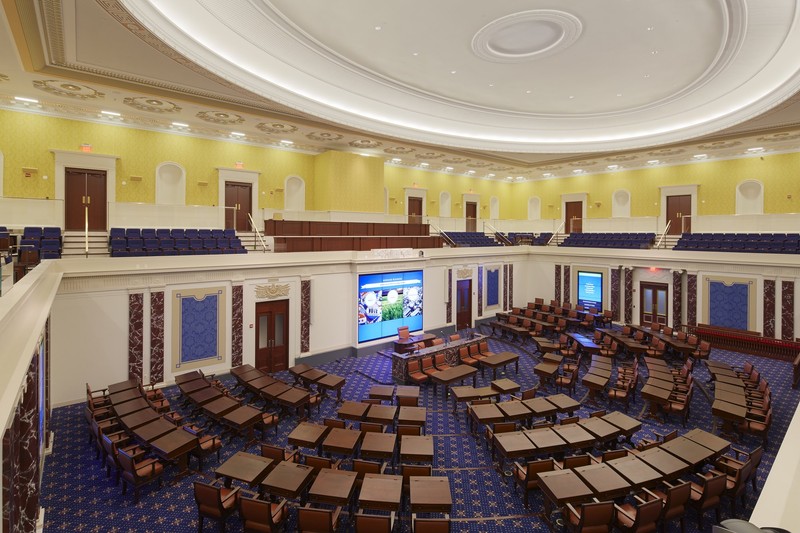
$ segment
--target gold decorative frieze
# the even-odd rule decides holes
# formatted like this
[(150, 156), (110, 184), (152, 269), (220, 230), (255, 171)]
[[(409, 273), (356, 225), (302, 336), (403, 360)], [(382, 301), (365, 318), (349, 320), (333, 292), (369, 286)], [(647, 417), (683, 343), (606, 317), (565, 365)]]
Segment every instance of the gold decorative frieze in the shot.
[(277, 284), (273, 283), (268, 285), (257, 285), (255, 288), (256, 297), (261, 298), (272, 299), (280, 297), (285, 297), (289, 296), (290, 284)]
[(461, 268), (457, 269), (457, 279), (462, 279), (471, 278), (473, 274), (473, 269), (471, 268)]

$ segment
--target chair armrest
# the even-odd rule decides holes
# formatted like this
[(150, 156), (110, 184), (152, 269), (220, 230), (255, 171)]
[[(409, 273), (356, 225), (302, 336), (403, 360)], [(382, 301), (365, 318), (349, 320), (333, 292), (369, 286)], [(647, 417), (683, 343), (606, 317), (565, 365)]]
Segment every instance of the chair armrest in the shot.
[(732, 451), (736, 454), (736, 459), (738, 460), (741, 455), (745, 455), (745, 456), (749, 457), (750, 453), (742, 449), (738, 448), (734, 446), (731, 446), (730, 449)]
[(335, 470), (338, 470), (342, 462), (342, 459), (338, 459), (332, 463), (331, 468), (331, 469)]
[(750, 411), (748, 410), (745, 417), (745, 421), (752, 421), (762, 423), (766, 422), (766, 415), (764, 414), (758, 413), (754, 411)]
[(570, 503), (566, 503), (566, 508), (570, 514), (571, 514), (577, 518), (581, 517), (574, 507)]
[(236, 487), (224, 497), (222, 501), (226, 501), (232, 498), (237, 498), (239, 494), (240, 488), (241, 487)]
[(297, 462), (297, 458), (298, 452), (299, 450), (295, 449), (290, 452), (287, 457), (286, 450), (284, 450), (284, 453), (285, 461), (296, 462)]
[(183, 425), (182, 428), (185, 431), (197, 437), (202, 437), (205, 431), (205, 428), (200, 427), (193, 424), (191, 425)]
[(621, 507), (614, 503), (614, 507), (617, 512), (625, 516), (632, 521), (635, 521), (635, 517), (632, 516), (626, 512)]
[(645, 487), (643, 487), (643, 494), (646, 494), (649, 499), (646, 499), (646, 501), (651, 501), (657, 499), (661, 499), (659, 496), (654, 493), (649, 489)]
[(384, 474), (387, 464), (386, 462), (382, 462), (380, 468), (379, 472), (380, 474)]
[(283, 507), (285, 507), (288, 501), (289, 500), (284, 499), (282, 500), (281, 500), (278, 506), (273, 514), (273, 516), (276, 514), (280, 513), (282, 511)]

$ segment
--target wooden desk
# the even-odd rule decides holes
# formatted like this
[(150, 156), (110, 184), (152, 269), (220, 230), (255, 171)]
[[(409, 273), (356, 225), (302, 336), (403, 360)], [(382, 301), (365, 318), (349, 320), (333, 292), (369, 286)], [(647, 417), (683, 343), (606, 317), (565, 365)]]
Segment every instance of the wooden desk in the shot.
[(310, 394), (308, 390), (295, 387), (293, 387), (281, 394), (276, 399), (277, 402), (287, 409), (294, 409), (297, 415), (301, 418), (305, 416), (305, 405), (309, 402)]
[(581, 407), (581, 403), (564, 394), (560, 393), (558, 394), (546, 396), (545, 399), (557, 407), (559, 413), (566, 413), (571, 417), (575, 411)]
[[(114, 394), (128, 390), (133, 389), (137, 389), (139, 384), (139, 380), (135, 378), (130, 378), (130, 379), (109, 385), (107, 389), (109, 395)], [(176, 378), (176, 384), (177, 382), (177, 376)]]
[(113, 410), (117, 416), (121, 418), (141, 410), (152, 410), (151, 406), (144, 398), (140, 397), (133, 400), (117, 405), (112, 406)]
[(741, 393), (733, 392), (717, 388), (714, 393), (715, 400), (719, 400), (730, 403), (746, 408), (747, 406), (747, 400), (745, 395), (743, 391)]
[(413, 352), (416, 348), (417, 343), (421, 342), (425, 343), (426, 347), (437, 337), (433, 334), (427, 333), (426, 334), (414, 335), (404, 339), (397, 338), (394, 342), (394, 351), (401, 354)]
[(482, 424), (491, 424), (497, 422), (502, 422), (505, 420), (505, 416), (502, 411), (500, 411), (496, 404), (491, 403), (489, 404), (484, 404), (471, 406), (471, 410), (472, 412), (470, 424), (472, 427), (474, 434), (477, 429), (477, 425)]
[(248, 388), (254, 391), (258, 391), (271, 385), (277, 382), (277, 380), (271, 376), (267, 375), (264, 375), (251, 381), (247, 382)]
[(660, 483), (662, 479), (662, 475), (643, 461), (632, 455), (612, 460), (605, 462), (630, 483), (633, 490), (637, 490), (643, 487), (651, 487)]
[(544, 383), (554, 383), (555, 377), (558, 373), (560, 366), (558, 363), (548, 361), (544, 361), (534, 366), (534, 372)]
[(256, 441), (254, 434), (254, 427), (262, 418), (262, 411), (248, 405), (243, 405), (223, 415), (222, 419), (224, 423), (230, 427), (232, 431), (241, 436), (245, 436), (247, 439), (246, 447)]
[(551, 515), (553, 511), (568, 503), (572, 504), (590, 500), (593, 495), (592, 489), (571, 469), (538, 473), (540, 487), (544, 496), (544, 520), (552, 526)]
[(597, 498), (601, 500), (605, 500), (612, 499), (626, 495), (631, 489), (631, 484), (610, 466), (604, 463), (599, 463), (586, 466), (580, 467), (574, 469), (575, 473), (591, 488)]
[(251, 487), (259, 485), (263, 480), (273, 465), (272, 459), (241, 451), (239, 451), (229, 458), (216, 469), (215, 476), (217, 479), (224, 477), (226, 487), (230, 488), (232, 479), (235, 479), (246, 483)]
[(565, 440), (570, 448), (581, 450), (591, 448), (594, 444), (596, 439), (593, 435), (581, 427), (577, 424), (569, 424), (567, 425), (559, 425), (553, 426), (552, 430), (557, 433), (561, 438)]
[(210, 386), (196, 391), (188, 395), (188, 398), (195, 404), (201, 406), (217, 399), (223, 396), (223, 393), (215, 387), (210, 387)]
[(502, 394), (511, 394), (520, 391), (521, 388), (519, 384), (507, 378), (504, 378), (499, 380), (495, 380), (490, 383), (490, 386)]
[(398, 411), (397, 422), (398, 425), (413, 425), (420, 426), (424, 429), (427, 418), (427, 409), (424, 407), (417, 407), (401, 406)]
[(114, 406), (139, 398), (142, 398), (142, 395), (138, 389), (129, 389), (123, 391), (108, 395), (109, 397), (110, 403)]
[(447, 387), (456, 382), (460, 382), (472, 376), (473, 382), (473, 388), (476, 384), (476, 379), (477, 369), (466, 364), (462, 364), (457, 366), (449, 368), (443, 371), (430, 375), (431, 380), (443, 385), (443, 395), (446, 395)]
[(591, 417), (587, 419), (583, 419), (578, 422), (578, 425), (596, 437), (597, 440), (603, 443), (611, 441), (616, 441), (621, 434), (622, 430), (610, 423), (598, 417)]
[(696, 467), (706, 462), (714, 455), (713, 451), (687, 438), (681, 436), (663, 443), (659, 447), (663, 450), (665, 450), (686, 462)]
[(309, 490), (309, 500), (320, 503), (341, 506), (347, 506), (349, 503), (355, 489), (355, 485), (358, 474), (352, 471), (327, 469), (321, 469), (317, 475)]
[(144, 409), (120, 418), (120, 421), (122, 425), (132, 431), (138, 428), (161, 418), (161, 415), (152, 409)]
[(243, 364), (238, 366), (231, 368), (230, 372), (234, 377), (242, 375), (246, 372), (251, 371), (256, 368), (249, 364)]
[(690, 468), (689, 464), (666, 451), (656, 447), (645, 451), (635, 453), (636, 457), (645, 462), (650, 466), (661, 473), (667, 480), (675, 479)]
[(261, 370), (256, 369), (252, 369), (241, 373), (235, 376), (238, 382), (244, 385), (255, 379), (257, 379), (265, 375)]
[(133, 432), (139, 440), (148, 443), (150, 443), (155, 440), (166, 434), (177, 430), (176, 426), (162, 418), (160, 418), (143, 426), (136, 428)]
[(202, 407), (204, 411), (217, 421), (221, 419), (226, 414), (240, 406), (239, 402), (227, 396), (224, 396), (207, 403)]
[(405, 385), (398, 385), (396, 388), (395, 395), (399, 402), (399, 398), (413, 398), (418, 400), (420, 395), (420, 387), (415, 385), (411, 386)]
[(202, 378), (179, 384), (179, 388), (181, 393), (187, 396), (196, 391), (207, 388), (211, 387), (210, 383), (206, 380)]
[(455, 386), (450, 388), (453, 398), (453, 411), (457, 416), (457, 404), (463, 402), (468, 402), (479, 399), (499, 397), (500, 392), (490, 387), (486, 387), (476, 388), (472, 386)]
[(315, 448), (321, 456), (321, 445), (323, 440), (327, 435), (331, 428), (323, 425), (307, 422), (301, 422), (291, 431), (287, 438), (288, 444), (296, 447)]
[(362, 438), (362, 432), (356, 430), (337, 428), (332, 428), (323, 441), (322, 446), (323, 451), (330, 453), (335, 453), (352, 457), (355, 454), (355, 450)]
[(292, 386), (286, 383), (279, 381), (262, 389), (261, 390), (261, 394), (271, 401), (276, 401), (279, 396), (285, 393), (293, 388)]
[(360, 456), (363, 458), (385, 459), (394, 464), (395, 453), (397, 440), (397, 434), (393, 433), (386, 433), (368, 432), (364, 434), (360, 449)]
[(524, 430), (523, 433), (534, 445), (538, 454), (550, 454), (563, 451), (567, 446), (566, 441), (550, 428), (539, 428), (541, 429)]
[(506, 402), (496, 403), (497, 408), (502, 412), (506, 420), (512, 421), (515, 420), (524, 420), (528, 419), (532, 416), (532, 412), (530, 410), (523, 402), (512, 400)]
[(312, 369), (313, 367), (309, 365), (304, 363), (300, 363), (289, 368), (289, 372), (295, 377), (296, 382), (300, 375)]
[(531, 411), (534, 416), (541, 417), (554, 418), (558, 411), (558, 407), (549, 401), (544, 397), (536, 397), (527, 400), (523, 400), (522, 403)]
[(601, 417), (602, 419), (619, 428), (629, 444), (632, 444), (631, 436), (641, 429), (642, 423), (638, 420), (618, 411), (614, 411)]
[(498, 368), (503, 367), (503, 368), (512, 363), (515, 363), (515, 372), (518, 373), (519, 369), (519, 355), (511, 352), (501, 352), (495, 355), (479, 360), (479, 364), (483, 367), (492, 369), (492, 379), (496, 381), (496, 373)]
[(316, 382), (319, 389), (322, 389), (324, 396), (327, 396), (327, 391), (332, 390), (337, 392), (337, 402), (342, 402), (341, 391), (346, 382), (345, 378), (343, 377), (331, 374), (327, 374)]
[(647, 383), (641, 388), (641, 397), (649, 401), (650, 403), (650, 416), (654, 418), (657, 417), (658, 411), (658, 407), (663, 404), (667, 403), (671, 394), (671, 390), (667, 390)]
[(603, 391), (609, 382), (610, 376), (603, 376), (590, 373), (586, 373), (582, 379), (582, 383), (589, 391), (589, 400), (592, 401), (596, 400), (597, 393)]
[(271, 495), (283, 497), (289, 499), (295, 499), (299, 497), (311, 481), (315, 470), (312, 467), (297, 463), (285, 461), (282, 461), (275, 466), (264, 479), (261, 484), (263, 491)]
[(417, 436), (403, 435), (400, 444), (400, 459), (403, 461), (433, 463), (434, 456), (433, 437), (429, 436)]
[(499, 454), (499, 470), (504, 473), (506, 460), (524, 457), (530, 457), (536, 453), (536, 447), (526, 435), (521, 431), (514, 431), (516, 432), (498, 433), (494, 434), (494, 443), (489, 443), (496, 449)]
[(345, 420), (353, 420), (362, 421), (370, 405), (365, 403), (345, 401), (340, 407), (337, 412), (338, 418)]
[(369, 391), (369, 398), (375, 399), (379, 399), (383, 401), (389, 401), (390, 403), (393, 398), (395, 387), (394, 385), (372, 385)]
[(410, 490), (410, 507), (412, 513), (422, 512), (443, 513), (451, 514), (452, 505), (452, 495), (451, 495), (449, 478), (442, 476), (409, 476)]
[(317, 368), (313, 368), (305, 372), (300, 375), (300, 379), (303, 383), (308, 384), (312, 384), (317, 382), (325, 376), (328, 373)]
[(177, 429), (149, 442), (153, 452), (161, 458), (168, 461), (176, 461), (177, 469), (176, 477), (180, 477), (188, 473), (188, 454), (198, 446), (199, 439), (192, 434), (186, 431)]
[(378, 423), (388, 426), (392, 426), (397, 413), (398, 407), (391, 405), (371, 405), (366, 414), (364, 419), (369, 422)]
[(367, 509), (393, 511), (399, 512), (401, 503), (402, 491), (402, 476), (366, 473), (364, 476), (358, 500), (358, 508)]
[(686, 438), (698, 443), (714, 452), (715, 456), (721, 455), (729, 450), (731, 445), (730, 442), (711, 433), (698, 428), (694, 428), (682, 436)]

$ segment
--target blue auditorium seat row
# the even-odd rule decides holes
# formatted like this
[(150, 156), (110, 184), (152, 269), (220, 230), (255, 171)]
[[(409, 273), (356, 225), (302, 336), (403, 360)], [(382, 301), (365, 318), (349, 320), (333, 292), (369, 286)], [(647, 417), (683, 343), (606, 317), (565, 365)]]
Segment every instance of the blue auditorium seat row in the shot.
[(233, 229), (167, 229), (111, 228), (109, 235), (109, 249), (111, 257), (177, 255), (235, 254), (248, 253)]
[(502, 244), (497, 242), (491, 237), (479, 232), (446, 232), (445, 234), (455, 243), (457, 247), (477, 247), (498, 246), (502, 246)]
[(38, 262), (39, 259), (57, 259), (61, 257), (62, 249), (62, 236), (60, 227), (25, 227), (18, 247), (18, 257), (25, 262)]
[(612, 248), (645, 249), (650, 248), (655, 238), (655, 233), (571, 233), (559, 246), (578, 247)]
[(513, 244), (528, 244), (538, 246), (546, 246), (554, 234), (550, 232), (536, 234), (528, 232), (509, 232), (506, 236)]
[(779, 233), (773, 234), (739, 233), (716, 234), (712, 233), (696, 233), (690, 234), (684, 233), (673, 249), (677, 250), (739, 252), (744, 253), (748, 252), (790, 254), (800, 253), (800, 234), (787, 234)]

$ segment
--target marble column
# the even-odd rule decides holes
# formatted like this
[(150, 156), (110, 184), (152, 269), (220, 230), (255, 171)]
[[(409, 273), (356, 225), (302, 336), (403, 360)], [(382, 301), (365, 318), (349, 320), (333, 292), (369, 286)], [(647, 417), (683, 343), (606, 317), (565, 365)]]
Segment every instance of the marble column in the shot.
[(765, 279), (764, 282), (763, 307), (763, 333), (764, 337), (775, 338), (775, 327), (776, 323), (775, 319), (776, 303), (776, 280)]
[(513, 306), (513, 298), (510, 296), (508, 288), (509, 284), (508, 276), (509, 274), (509, 269), (508, 265), (503, 265), (503, 311), (507, 310)]
[(311, 297), (311, 280), (306, 279), (301, 281), (301, 353), (305, 353), (310, 351), (310, 325)]
[(697, 326), (697, 293), (698, 289), (697, 282), (697, 274), (687, 274), (687, 309), (686, 313), (687, 317), (687, 324), (690, 326)]
[(794, 281), (781, 281), (781, 338), (784, 340), (794, 340), (794, 303), (795, 299), (794, 294)]
[(562, 303), (570, 303), (571, 285), (571, 269), (570, 265), (564, 265), (563, 269), (564, 273), (563, 278), (563, 298)]
[(243, 333), (244, 329), (243, 322), (243, 288), (240, 284), (232, 287), (232, 342), (231, 366), (236, 367), (243, 364)]
[[(508, 274), (504, 276), (504, 285), (506, 289), (506, 293), (508, 296), (508, 301), (513, 304), (513, 289), (514, 273), (513, 264), (508, 264)], [(506, 306), (505, 310), (509, 310), (509, 306)]]
[(633, 268), (624, 268), (624, 277), (625, 297), (624, 295), (625, 319), (625, 323), (632, 323), (633, 319)]
[(164, 379), (164, 291), (151, 292), (150, 300), (150, 383), (161, 383)]
[(554, 298), (557, 302), (561, 302), (561, 283), (562, 269), (561, 265), (555, 265), (555, 275), (554, 273), (555, 281), (555, 285)]
[(448, 324), (452, 322), (452, 269), (448, 268), (447, 271), (447, 295), (445, 299), (446, 303), (446, 321)]
[(134, 293), (129, 295), (129, 323), (128, 346), (128, 363), (129, 369), (128, 374), (129, 378), (142, 379), (143, 371), (143, 293)]
[(682, 282), (683, 276), (683, 271), (672, 271), (673, 283), (673, 298), (672, 305), (673, 327), (678, 328), (682, 323), (682, 306), (683, 286)]
[(620, 293), (621, 289), (620, 274), (620, 268), (611, 269), (611, 282), (610, 286), (611, 300), (611, 306), (612, 318), (615, 322), (620, 320)]
[[(477, 305), (477, 314), (478, 318), (482, 317), (483, 313), (483, 282), (484, 266), (478, 266), (478, 283), (477, 296), (478, 300)], [(504, 270), (507, 274), (507, 265), (504, 265)], [(503, 297), (507, 298), (507, 293), (505, 293)]]

